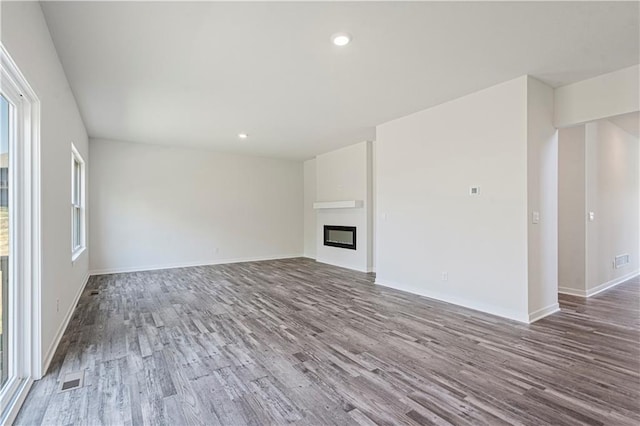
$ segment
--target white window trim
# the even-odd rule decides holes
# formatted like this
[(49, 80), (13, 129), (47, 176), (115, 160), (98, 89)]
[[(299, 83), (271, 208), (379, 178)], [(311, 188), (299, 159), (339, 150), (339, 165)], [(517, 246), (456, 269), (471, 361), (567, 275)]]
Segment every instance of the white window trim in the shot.
[(15, 278), (14, 285), (18, 289), (10, 302), (18, 318), (9, 323), (10, 331), (15, 338), (10, 348), (13, 363), (11, 367), (12, 376), (0, 395), (0, 424), (11, 424), (28, 393), (33, 381), (42, 377), (41, 325), (41, 201), (40, 152), (40, 101), (2, 44), (0, 42), (0, 89), (5, 92), (15, 91), (21, 99), (19, 120), (17, 124), (17, 137), (19, 141), (13, 149), (15, 155), (10, 157), (11, 166), (15, 172), (11, 188), (16, 196), (10, 201), (10, 226), (12, 226), (12, 244), (16, 244), (18, 236), (20, 243), (12, 252), (16, 254), (10, 261), (10, 273)]
[[(71, 261), (75, 262), (80, 255), (86, 250), (86, 207), (85, 203), (86, 187), (85, 180), (86, 182), (86, 163), (73, 143), (71, 143), (71, 150), (72, 154), (71, 159), (71, 191), (72, 195), (71, 206), (71, 224), (72, 228), (71, 239)], [(75, 189), (74, 174), (75, 162), (80, 163), (80, 195), (79, 193), (80, 202), (77, 207), (74, 203), (73, 196)], [(78, 247), (74, 247), (74, 230), (75, 224), (73, 223), (74, 215), (74, 209), (79, 208), (80, 212), (80, 244)]]

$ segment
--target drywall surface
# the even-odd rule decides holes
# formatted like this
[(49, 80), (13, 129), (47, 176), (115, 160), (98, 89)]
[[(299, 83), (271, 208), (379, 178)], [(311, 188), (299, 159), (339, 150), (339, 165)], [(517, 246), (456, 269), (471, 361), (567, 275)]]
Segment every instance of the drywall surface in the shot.
[(316, 200), (316, 160), (312, 159), (304, 162), (304, 247), (304, 256), (315, 259), (316, 257), (316, 212), (313, 208), (313, 204)]
[[(586, 291), (589, 295), (620, 280), (638, 273), (640, 249), (640, 193), (639, 144), (638, 139), (606, 120), (587, 124), (585, 133), (587, 181), (586, 188), (586, 212), (594, 212), (594, 221), (587, 221), (586, 250)], [(615, 256), (629, 254), (630, 264), (616, 269), (613, 264)]]
[(226, 154), (197, 150), (181, 149), (92, 139), (90, 159), (92, 166), (90, 171), (91, 213), (91, 271), (100, 272), (152, 269), (179, 266), (298, 256), (303, 254), (303, 162)]
[(555, 127), (566, 127), (640, 110), (640, 64), (571, 84), (555, 89)]
[(376, 202), (375, 198), (376, 188), (376, 171), (375, 167), (376, 157), (376, 142), (372, 140), (369, 151), (370, 157), (367, 161), (369, 165), (368, 184), (368, 200), (367, 202), (370, 207), (369, 212), (370, 215), (368, 220), (369, 224), (368, 230), (369, 234), (368, 260), (370, 272), (375, 272), (376, 252), (376, 231), (375, 227), (376, 219)]
[[(378, 283), (522, 321), (528, 321), (527, 186), (527, 77), (521, 77), (377, 127), (376, 155), (377, 255), (376, 271)], [(480, 195), (470, 195), (470, 186), (480, 186)]]
[(585, 153), (586, 149), (585, 138), (585, 125), (559, 130), (559, 154), (558, 167), (559, 171), (558, 188), (558, 284), (560, 292), (581, 295), (585, 291), (586, 275), (585, 253), (586, 231), (586, 203), (585, 194), (586, 186)]
[(366, 160), (367, 142), (363, 142), (316, 156), (317, 188), (317, 201), (356, 200), (365, 200), (367, 187), (367, 167)]
[[(371, 142), (362, 142), (341, 149), (316, 156), (316, 201), (330, 201), (359, 200), (363, 201), (363, 207), (339, 209), (316, 209), (316, 261), (367, 272), (372, 268), (371, 207)], [(323, 242), (323, 230), (325, 225), (350, 226), (356, 226), (356, 250), (325, 246)]]
[(553, 123), (553, 113), (554, 101), (552, 88), (536, 79), (527, 77), (527, 140), (528, 226), (528, 305), (530, 321), (558, 310), (558, 160), (558, 140), (557, 131)]
[(1, 41), (41, 101), (41, 179), (42, 185), (41, 208), (42, 257), (41, 284), (41, 347), (43, 365), (50, 359), (67, 320), (71, 316), (76, 298), (88, 277), (88, 254), (86, 250), (72, 264), (71, 257), (71, 143), (75, 144), (90, 170), (87, 134), (66, 77), (58, 57), (38, 2), (1, 2)]

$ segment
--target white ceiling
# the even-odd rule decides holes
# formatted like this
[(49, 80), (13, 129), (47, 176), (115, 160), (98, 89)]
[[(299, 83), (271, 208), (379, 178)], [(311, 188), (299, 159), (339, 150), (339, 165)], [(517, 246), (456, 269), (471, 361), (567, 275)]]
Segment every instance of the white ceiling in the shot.
[[(528, 73), (556, 87), (636, 64), (639, 60), (639, 2), (436, 3), (337, 3), (290, 3), (44, 2), (42, 8), (90, 136), (137, 142), (197, 147), (270, 156), (303, 159), (346, 145), (375, 137), (375, 125)], [(343, 30), (353, 34), (353, 42), (342, 49), (329, 43), (331, 34)], [(250, 139), (239, 141), (238, 132), (249, 132)]]

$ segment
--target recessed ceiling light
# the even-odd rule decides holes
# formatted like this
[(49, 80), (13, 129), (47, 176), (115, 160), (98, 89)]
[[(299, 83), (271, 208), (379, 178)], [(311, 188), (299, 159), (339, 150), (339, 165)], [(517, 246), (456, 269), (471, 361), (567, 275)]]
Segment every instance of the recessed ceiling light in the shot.
[(248, 134), (246, 133), (239, 133), (238, 136), (238, 138), (242, 139), (246, 139), (248, 138)]
[(333, 35), (332, 35), (331, 39), (333, 43), (337, 46), (344, 46), (351, 42), (351, 36), (347, 33), (341, 32)]

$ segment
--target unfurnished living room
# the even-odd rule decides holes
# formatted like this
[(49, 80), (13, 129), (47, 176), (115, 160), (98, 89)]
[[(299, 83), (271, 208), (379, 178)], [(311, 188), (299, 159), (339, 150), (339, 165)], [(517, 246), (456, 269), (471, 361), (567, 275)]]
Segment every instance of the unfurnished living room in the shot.
[(243, 1), (0, 1), (0, 6), (0, 424), (5, 425), (580, 425), (640, 425), (640, 1), (443, 2)]

